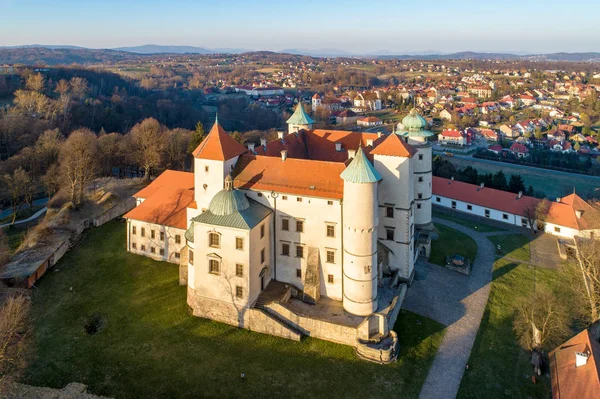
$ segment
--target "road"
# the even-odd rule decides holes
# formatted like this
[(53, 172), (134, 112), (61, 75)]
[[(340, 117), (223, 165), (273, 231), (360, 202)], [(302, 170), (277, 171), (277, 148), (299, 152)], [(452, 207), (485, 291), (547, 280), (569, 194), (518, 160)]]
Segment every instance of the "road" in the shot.
[[(470, 161), (470, 162), (491, 165), (498, 167), (512, 168), (526, 170), (535, 172), (540, 173), (540, 172), (549, 174), (550, 175), (554, 175), (568, 177), (574, 177), (587, 179), (594, 180), (600, 182), (600, 176), (593, 176), (581, 174), (566, 172), (550, 169), (532, 167), (527, 165), (514, 164), (490, 160), (485, 159), (475, 158), (471, 156), (459, 155), (455, 154), (451, 157), (446, 158), (451, 161), (454, 159), (460, 159)], [(442, 153), (436, 153), (436, 155), (442, 155)]]
[[(45, 206), (48, 202), (49, 198), (42, 198), (33, 201), (33, 206)], [(12, 215), (12, 209), (8, 208), (0, 211), (0, 219), (2, 219), (11, 215)]]

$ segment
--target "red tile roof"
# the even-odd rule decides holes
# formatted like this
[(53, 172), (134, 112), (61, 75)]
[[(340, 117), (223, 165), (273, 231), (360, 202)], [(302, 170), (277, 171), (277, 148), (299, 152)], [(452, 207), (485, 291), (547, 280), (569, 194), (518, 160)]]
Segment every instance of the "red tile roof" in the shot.
[[(592, 338), (588, 330), (584, 330), (551, 352), (549, 356), (552, 387), (552, 395), (553, 399), (594, 399), (598, 398), (600, 391), (600, 344)], [(576, 352), (589, 354), (587, 363), (578, 367), (576, 365)]]
[(410, 158), (416, 154), (417, 150), (413, 147), (403, 140), (397, 134), (391, 133), (393, 134), (388, 135), (386, 139), (372, 150), (370, 151), (371, 155), (381, 155), (390, 156), (405, 157)]
[(240, 189), (267, 191), (273, 190), (282, 193), (339, 199), (343, 198), (343, 180), (339, 177), (347, 165), (341, 162), (331, 162), (288, 158), (283, 162), (280, 157), (259, 156), (244, 154), (239, 159), (234, 172), (234, 186)]
[(446, 129), (440, 134), (444, 137), (463, 137), (463, 136), (462, 132), (456, 129)]
[[(562, 198), (561, 197), (560, 202), (552, 202), (547, 219), (550, 223), (553, 223), (579, 230), (587, 230), (600, 229), (600, 210), (596, 209), (574, 193), (570, 195)], [(581, 211), (581, 217), (577, 217), (577, 211)]]
[(135, 197), (146, 198), (140, 205), (134, 208), (124, 216), (126, 218), (161, 225), (185, 229), (187, 228), (187, 208), (193, 204), (194, 200), (194, 177), (193, 173), (181, 172), (167, 170), (156, 179), (148, 186), (135, 195)]
[(235, 140), (216, 122), (215, 122), (208, 135), (193, 152), (194, 158), (199, 158), (213, 160), (228, 160), (245, 152), (246, 148)]

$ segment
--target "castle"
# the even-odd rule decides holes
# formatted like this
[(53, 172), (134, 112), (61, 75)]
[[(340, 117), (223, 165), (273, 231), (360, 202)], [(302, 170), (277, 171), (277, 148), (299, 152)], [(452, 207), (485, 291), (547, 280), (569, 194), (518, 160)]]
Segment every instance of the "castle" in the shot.
[(135, 195), (138, 204), (127, 215), (127, 251), (180, 264), (180, 284), (187, 284), (187, 301), (194, 315), (261, 332), (297, 340), (306, 335), (353, 346), (360, 356), (383, 363), (394, 360), (397, 352), (397, 334), (392, 330), (408, 286), (414, 275), (414, 264), (419, 255), (428, 256), (430, 247), (432, 182), (431, 147), (427, 142), (426, 121), (413, 110), (402, 122), (403, 130), (388, 134), (313, 129), (313, 122), (300, 103), (287, 122), (288, 132), (280, 132), (276, 140), (246, 147), (233, 140), (216, 121), (210, 132), (194, 152), (194, 173), (166, 171)]

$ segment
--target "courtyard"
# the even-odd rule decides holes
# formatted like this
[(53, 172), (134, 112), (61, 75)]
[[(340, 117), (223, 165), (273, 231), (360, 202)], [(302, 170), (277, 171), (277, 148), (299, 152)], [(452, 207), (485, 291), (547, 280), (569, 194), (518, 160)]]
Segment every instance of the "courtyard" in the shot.
[(402, 311), (395, 326), (401, 350), (398, 362), (387, 367), (359, 360), (351, 347), (310, 338), (295, 342), (236, 328), (212, 321), (191, 316), (186, 305), (186, 287), (178, 287), (178, 266), (125, 252), (125, 224), (112, 222), (100, 228), (89, 230), (82, 243), (72, 250), (40, 280), (33, 294), (33, 334), (29, 363), (21, 382), (37, 386), (62, 387), (71, 382), (88, 384), (90, 393), (121, 398), (206, 397), (381, 397), (391, 395), (404, 398), (417, 398), (444, 334), (444, 325), (408, 311)]

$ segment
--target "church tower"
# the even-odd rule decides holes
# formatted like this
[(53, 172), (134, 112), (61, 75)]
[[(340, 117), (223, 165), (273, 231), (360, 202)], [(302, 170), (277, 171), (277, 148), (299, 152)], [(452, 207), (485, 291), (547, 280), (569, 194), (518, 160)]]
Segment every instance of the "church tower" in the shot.
[(322, 100), (321, 96), (317, 93), (315, 93), (312, 98), (312, 111), (315, 112), (317, 111), (318, 107), (320, 107), (322, 104)]
[(427, 141), (427, 138), (433, 136), (432, 132), (425, 130), (427, 123), (425, 119), (419, 115), (416, 109), (412, 109), (409, 114), (403, 119), (401, 124), (397, 133), (405, 138), (411, 146), (417, 150), (417, 155), (410, 160), (414, 163), (413, 172), (415, 200), (414, 220), (415, 228), (429, 231), (433, 229), (431, 210), (432, 186), (432, 144)]
[(306, 113), (304, 109), (300, 100), (292, 116), (287, 120), (288, 128), (288, 133), (295, 133), (302, 129), (311, 130), (314, 122)]
[(352, 314), (363, 316), (369, 315), (376, 311), (378, 305), (377, 296), (377, 279), (378, 275), (377, 252), (378, 202), (377, 196), (378, 182), (382, 180), (381, 176), (366, 157), (363, 151), (359, 146), (354, 158), (340, 176), (344, 181), (344, 193), (342, 214), (343, 220), (343, 304), (345, 310)]

